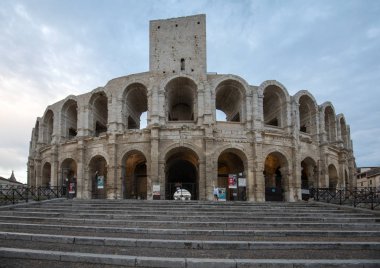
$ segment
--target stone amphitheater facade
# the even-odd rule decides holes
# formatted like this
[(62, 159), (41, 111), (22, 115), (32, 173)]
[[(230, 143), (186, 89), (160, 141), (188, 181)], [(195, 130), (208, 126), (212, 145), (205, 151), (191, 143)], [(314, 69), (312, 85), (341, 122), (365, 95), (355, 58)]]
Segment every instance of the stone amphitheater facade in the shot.
[[(329, 101), (318, 105), (312, 94), (305, 89), (292, 96), (280, 82), (273, 80), (264, 81), (258, 86), (249, 85), (242, 77), (230, 74), (208, 73), (206, 67), (206, 15), (191, 16), (150, 22), (150, 71), (112, 79), (104, 86), (78, 96), (71, 95), (64, 99), (47, 107), (42, 117), (38, 117), (32, 132), (28, 162), (28, 185), (33, 186), (67, 186), (75, 197), (84, 199), (99, 198), (115, 199), (128, 198), (155, 199), (171, 199), (178, 187), (190, 191), (192, 199), (212, 200), (214, 186), (225, 190), (227, 200), (246, 200), (260, 202), (272, 200), (296, 201), (301, 199), (302, 189), (313, 187), (350, 187), (355, 185), (355, 165), (349, 127), (343, 114), (336, 115), (334, 107)], [(146, 114), (146, 125), (141, 122)], [(224, 115), (225, 120), (219, 120), (220, 115)]]

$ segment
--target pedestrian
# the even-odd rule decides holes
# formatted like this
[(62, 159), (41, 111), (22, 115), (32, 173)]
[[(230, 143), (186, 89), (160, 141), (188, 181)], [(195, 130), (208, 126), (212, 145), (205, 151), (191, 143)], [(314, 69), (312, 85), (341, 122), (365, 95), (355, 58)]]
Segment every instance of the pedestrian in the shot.
[(219, 192), (218, 188), (214, 186), (213, 195), (214, 193), (214, 201), (218, 201), (219, 197)]

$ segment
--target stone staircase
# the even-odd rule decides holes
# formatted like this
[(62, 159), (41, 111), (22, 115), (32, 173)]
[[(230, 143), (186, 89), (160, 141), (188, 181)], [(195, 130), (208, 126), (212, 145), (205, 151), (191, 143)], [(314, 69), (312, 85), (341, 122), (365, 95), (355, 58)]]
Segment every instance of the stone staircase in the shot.
[(282, 203), (272, 202), (262, 203), (186, 201), (85, 200), (61, 200), (52, 201), (0, 208), (0, 267), (75, 267), (216, 267), (220, 268), (233, 267), (352, 267), (380, 267), (380, 215), (371, 211), (357, 210), (316, 203)]

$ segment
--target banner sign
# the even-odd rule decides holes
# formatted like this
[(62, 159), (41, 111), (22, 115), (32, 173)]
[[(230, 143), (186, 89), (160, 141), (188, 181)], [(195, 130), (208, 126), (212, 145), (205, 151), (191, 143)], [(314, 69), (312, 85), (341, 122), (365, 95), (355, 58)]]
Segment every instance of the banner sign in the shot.
[(160, 199), (160, 184), (153, 184), (153, 192), (152, 190), (153, 195), (153, 199), (156, 200)]
[(246, 178), (239, 178), (238, 181), (238, 186), (241, 187), (246, 187)]
[(237, 187), (237, 175), (235, 174), (229, 174), (228, 177), (228, 188), (232, 189), (236, 189)]
[(97, 179), (97, 188), (99, 189), (103, 189), (104, 187), (104, 176), (98, 176)]
[(70, 183), (69, 186), (69, 194), (75, 194), (75, 183)]
[(218, 200), (221, 201), (226, 201), (226, 188), (218, 188)]

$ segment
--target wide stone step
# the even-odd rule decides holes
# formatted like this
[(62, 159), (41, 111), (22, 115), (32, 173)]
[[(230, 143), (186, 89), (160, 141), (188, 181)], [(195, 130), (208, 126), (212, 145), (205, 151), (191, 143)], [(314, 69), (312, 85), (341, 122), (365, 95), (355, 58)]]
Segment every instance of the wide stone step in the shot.
[(119, 238), (107, 239), (103, 237), (88, 237), (73, 239), (77, 243), (72, 243), (70, 237), (68, 242), (61, 243), (55, 238), (49, 242), (49, 236), (47, 236), (45, 241), (11, 239), (1, 240), (1, 246), (6, 247), (45, 250), (56, 250), (74, 252), (88, 252), (102, 254), (129, 255), (141, 256), (164, 257), (198, 258), (202, 257), (209, 258), (226, 258), (233, 259), (237, 258), (241, 259), (252, 258), (286, 258), (290, 259), (301, 258), (336, 258), (340, 259), (361, 258), (367, 258), (376, 259), (380, 258), (379, 253), (380, 252), (376, 245), (371, 245), (375, 242), (364, 242), (362, 246), (352, 242), (347, 242), (347, 246), (339, 242), (323, 242), (310, 245), (310, 243), (299, 241), (291, 243), (287, 242), (282, 243), (278, 241), (252, 244), (246, 241), (242, 243), (235, 241), (230, 242), (226, 241), (202, 241), (188, 240), (184, 241), (178, 240), (160, 240), (142, 239), (125, 241)]
[(347, 240), (358, 240), (358, 238), (362, 238), (366, 240), (380, 241), (380, 230), (373, 231), (367, 230), (335, 230), (337, 231), (323, 229), (317, 230), (302, 230), (298, 229), (294, 230), (280, 229), (261, 230), (243, 229), (239, 230), (234, 228), (230, 229), (178, 229), (156, 228), (101, 227), (95, 226), (56, 225), (48, 224), (12, 223), (0, 223), (0, 230), (5, 231), (36, 233), (54, 233), (67, 234), (78, 233), (82, 235), (97, 235), (108, 236), (112, 235), (120, 237), (134, 235), (147, 238), (149, 237), (178, 239), (178, 237), (187, 237), (193, 239), (200, 236), (204, 239), (214, 239), (219, 236), (219, 239), (240, 240), (265, 239), (275, 238), (294, 239), (298, 237), (304, 238), (310, 240), (314, 240), (319, 237), (322, 240), (327, 238), (332, 239), (343, 238)]
[(255, 215), (240, 215), (239, 217), (226, 214), (220, 215), (210, 215), (206, 216), (192, 215), (147, 215), (141, 214), (137, 215), (119, 214), (107, 214), (103, 213), (99, 214), (91, 213), (59, 213), (37, 212), (16, 212), (12, 211), (1, 214), (0, 219), (5, 218), (11, 218), (12, 216), (21, 217), (58, 218), (83, 219), (98, 219), (98, 218), (130, 221), (137, 220), (174, 221), (197, 221), (201, 222), (208, 221), (221, 221), (225, 222), (238, 220), (242, 221), (263, 222), (261, 221), (274, 222), (351, 222), (380, 222), (380, 217), (339, 217), (335, 216), (323, 217), (322, 216), (316, 217), (311, 215), (307, 217), (297, 216), (291, 216)]
[(306, 242), (302, 241), (292, 242), (260, 241), (232, 241), (228, 240), (224, 241), (196, 240), (190, 240), (142, 239), (121, 238), (109, 237), (98, 237), (57, 235), (45, 234), (16, 233), (14, 232), (0, 232), (0, 239), (5, 245), (7, 240), (14, 240), (31, 241), (36, 245), (41, 242), (59, 244), (86, 245), (103, 246), (120, 247), (125, 248), (129, 247), (138, 248), (170, 249), (207, 250), (300, 250), (363, 250), (380, 250), (380, 242)]
[(37, 267), (43, 264), (47, 264), (51, 267), (70, 267), (71, 263), (76, 265), (72, 267), (96, 267), (113, 267), (115, 266), (148, 268), (165, 267), (188, 268), (208, 268), (212, 267), (225, 268), (274, 267), (356, 267), (376, 267), (380, 264), (380, 260), (366, 259), (348, 259), (344, 260), (334, 259), (294, 259), (290, 260), (286, 259), (220, 259), (198, 258), (179, 258), (157, 257), (150, 257), (123, 255), (99, 254), (75, 252), (53, 251), (48, 251), (28, 249), (19, 249), (0, 247), (0, 256), (2, 263), (11, 267), (15, 264), (24, 267)]
[(375, 230), (380, 228), (380, 224), (375, 222), (366, 222), (362, 223), (350, 222), (313, 222), (281, 221), (277, 222), (273, 221), (262, 221), (258, 220), (242, 221), (223, 221), (219, 220), (213, 221), (188, 221), (174, 220), (170, 221), (164, 220), (125, 220), (97, 218), (93, 219), (85, 218), (67, 218), (53, 217), (49, 218), (39, 217), (4, 216), (0, 216), (0, 222), (10, 222), (52, 223), (81, 224), (105, 226), (145, 227), (151, 227), (164, 226), (167, 228), (176, 228), (180, 227), (185, 228), (195, 227), (210, 228), (218, 227), (219, 228), (227, 229), (233, 226), (235, 228), (256, 228), (260, 229), (271, 228), (321, 228), (344, 229), (351, 229), (358, 230), (362, 229)]

